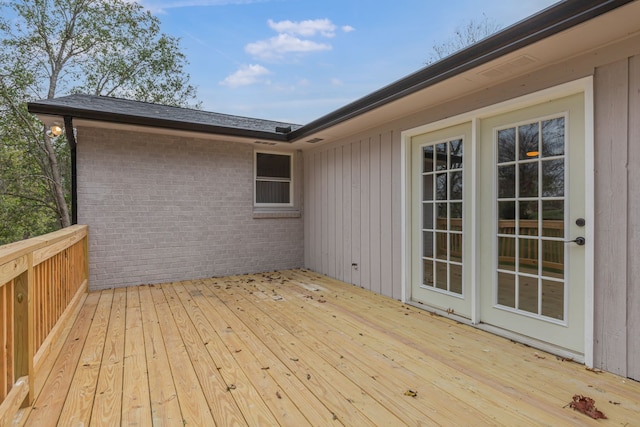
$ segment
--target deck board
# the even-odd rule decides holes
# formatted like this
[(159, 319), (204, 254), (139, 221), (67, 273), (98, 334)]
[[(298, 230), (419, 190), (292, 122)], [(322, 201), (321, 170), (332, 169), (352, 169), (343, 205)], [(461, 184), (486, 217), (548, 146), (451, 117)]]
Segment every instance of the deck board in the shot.
[[(44, 365), (53, 367), (43, 375), (44, 386), (32, 409), (24, 409), (16, 424), (30, 426), (81, 425), (102, 426), (186, 426), (280, 425), (284, 426), (467, 425), (636, 425), (640, 417), (640, 383), (610, 374), (589, 371), (583, 366), (510, 341), (304, 269), (261, 274), (197, 280), (89, 293), (59, 353)], [(574, 394), (590, 395), (609, 419), (596, 421), (567, 407)], [(411, 389), (416, 396), (404, 394)]]

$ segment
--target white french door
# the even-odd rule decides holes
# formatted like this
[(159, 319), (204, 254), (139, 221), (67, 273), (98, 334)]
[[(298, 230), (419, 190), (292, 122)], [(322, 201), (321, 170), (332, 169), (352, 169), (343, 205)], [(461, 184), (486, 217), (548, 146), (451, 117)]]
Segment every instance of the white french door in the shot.
[[(575, 354), (584, 354), (585, 282), (585, 127), (584, 94), (580, 93), (493, 116), (488, 113), (464, 123), (411, 137), (411, 245), (410, 300), (487, 325), (529, 342), (536, 341), (565, 349)], [(475, 158), (471, 157), (473, 146)]]
[(580, 94), (482, 120), (480, 124), (479, 172), (479, 265), (484, 266), (479, 271), (480, 321), (515, 333), (578, 353), (584, 353), (585, 259), (584, 237), (585, 233), (585, 170), (584, 99)]
[(471, 143), (471, 123), (456, 126), (412, 138), (412, 169), (414, 173), (414, 180), (412, 200), (413, 236), (412, 242), (413, 248), (412, 277), (414, 277), (411, 293), (413, 300), (452, 313), (469, 318), (471, 314), (470, 274), (465, 269), (465, 262), (469, 256), (470, 244), (464, 237), (472, 214), (470, 209), (471, 204), (464, 201), (471, 184), (471, 174), (467, 173)]

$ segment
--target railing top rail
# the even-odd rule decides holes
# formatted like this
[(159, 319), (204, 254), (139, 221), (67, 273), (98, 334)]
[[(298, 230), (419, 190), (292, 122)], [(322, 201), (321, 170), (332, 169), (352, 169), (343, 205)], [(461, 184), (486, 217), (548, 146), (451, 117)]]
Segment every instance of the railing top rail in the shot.
[(60, 241), (76, 235), (83, 237), (87, 234), (88, 226), (84, 225), (75, 225), (50, 233), (22, 241), (11, 243), (6, 245), (0, 246), (0, 266), (17, 259), (27, 254), (56, 243)]

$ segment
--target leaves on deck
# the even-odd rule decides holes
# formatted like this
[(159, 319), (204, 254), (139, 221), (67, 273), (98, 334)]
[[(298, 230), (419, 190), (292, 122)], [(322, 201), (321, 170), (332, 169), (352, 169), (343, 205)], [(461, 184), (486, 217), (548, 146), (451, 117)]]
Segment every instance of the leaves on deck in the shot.
[(409, 389), (406, 391), (405, 391), (404, 395), (412, 397), (417, 397), (417, 391), (416, 391)]
[(595, 401), (591, 398), (586, 396), (580, 395), (573, 395), (572, 402), (568, 405), (575, 410), (589, 416), (594, 419), (608, 419), (605, 415), (595, 407)]

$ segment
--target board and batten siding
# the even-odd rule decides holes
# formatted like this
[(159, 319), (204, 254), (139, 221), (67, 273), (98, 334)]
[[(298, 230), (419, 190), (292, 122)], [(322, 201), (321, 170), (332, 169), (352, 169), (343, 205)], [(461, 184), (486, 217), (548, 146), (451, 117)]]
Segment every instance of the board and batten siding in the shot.
[(640, 115), (640, 54), (600, 67), (596, 69), (594, 81), (595, 129), (595, 282), (595, 310), (594, 317), (595, 345), (594, 364), (600, 368), (629, 378), (640, 379)]
[(424, 110), (410, 116), (396, 119), (373, 130), (326, 145), (305, 150), (305, 194), (305, 267), (397, 299), (402, 297), (401, 220), (401, 132), (406, 130), (588, 76), (593, 76), (594, 86), (595, 193), (594, 341), (594, 367), (640, 380), (640, 193), (640, 36), (636, 35), (615, 45), (606, 46), (483, 91)]
[(310, 183), (305, 189), (305, 265), (312, 270), (322, 272), (332, 277), (396, 299), (401, 298), (400, 173), (400, 144), (398, 131), (390, 130), (371, 134), (358, 139), (305, 152), (305, 182)]

